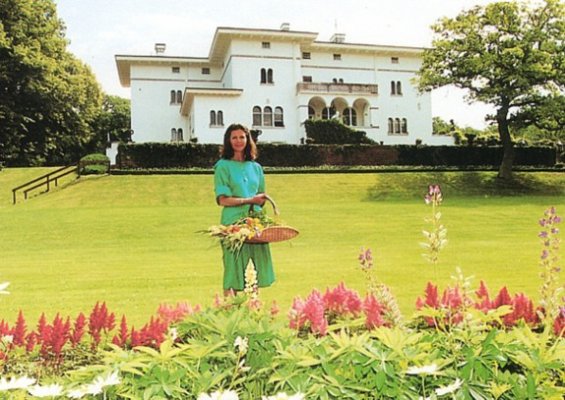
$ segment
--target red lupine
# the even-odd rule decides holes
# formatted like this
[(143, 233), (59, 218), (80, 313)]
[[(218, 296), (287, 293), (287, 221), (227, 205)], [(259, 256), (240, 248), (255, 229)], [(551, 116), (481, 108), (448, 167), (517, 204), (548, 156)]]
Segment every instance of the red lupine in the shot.
[(366, 320), (365, 324), (368, 329), (373, 329), (384, 325), (384, 321), (383, 317), (384, 308), (372, 294), (366, 297), (363, 303), (363, 309), (366, 315)]
[(522, 320), (526, 323), (530, 325), (534, 325), (539, 323), (539, 318), (534, 308), (532, 301), (523, 294), (517, 294), (512, 300), (512, 312), (504, 316), (503, 320), (506, 326), (514, 326), (518, 321)]
[(104, 301), (101, 305), (97, 302), (89, 317), (89, 333), (93, 340), (92, 347), (94, 348), (100, 343), (101, 339), (101, 332), (108, 332), (114, 328), (115, 324), (115, 317), (113, 313), (109, 314), (106, 305)]
[(346, 288), (344, 283), (342, 281), (337, 287), (332, 290), (328, 288), (323, 296), (323, 300), (325, 309), (336, 316), (343, 316), (350, 314), (356, 316), (361, 313), (363, 304), (357, 293)]
[(425, 306), (432, 308), (439, 308), (440, 304), (438, 294), (438, 290), (437, 286), (435, 286), (430, 282), (428, 282), (426, 287), (425, 294), (425, 298), (423, 301), (419, 296), (416, 303), (419, 310), (420, 309)]
[(479, 288), (475, 293), (477, 297), (480, 302), (476, 302), (475, 307), (480, 310), (486, 313), (488, 310), (492, 309), (492, 303), (489, 296), (488, 288), (487, 288), (485, 283), (481, 279), (480, 283), (480, 287)]
[(501, 306), (506, 305), (512, 305), (512, 299), (505, 285), (503, 288), (501, 288), (498, 294), (492, 304), (492, 308), (495, 309)]
[(28, 353), (33, 351), (37, 342), (38, 337), (36, 332), (32, 332), (27, 335), (25, 340), (26, 350)]
[(168, 327), (169, 326), (158, 318), (151, 317), (150, 322), (141, 328), (137, 333), (132, 327), (131, 338), (131, 347), (144, 346), (150, 346), (156, 348), (164, 341)]
[(115, 335), (112, 340), (112, 343), (123, 348), (126, 346), (129, 337), (127, 323), (125, 315), (123, 315), (121, 320), (120, 327), (118, 334)]
[(565, 307), (561, 307), (558, 315), (554, 322), (553, 327), (555, 335), (560, 336), (565, 336)]
[(13, 344), (17, 346), (21, 346), (25, 343), (26, 329), (27, 331), (26, 323), (25, 319), (23, 315), (23, 312), (20, 310), (18, 314), (18, 318), (17, 319), (16, 324), (13, 330)]
[(304, 327), (308, 326), (313, 333), (324, 335), (327, 333), (328, 322), (325, 316), (325, 312), (324, 303), (321, 294), (317, 290), (313, 290), (309, 297), (304, 301), (298, 297), (294, 299), (292, 308), (289, 313), (290, 325), (291, 328), (299, 330)]
[(86, 322), (86, 318), (83, 313), (79, 313), (74, 323), (73, 330), (70, 336), (70, 341), (74, 349), (78, 344), (79, 344), (83, 337), (85, 333)]
[(8, 323), (3, 320), (1, 320), (0, 323), (0, 337), (2, 336), (11, 335), (11, 330)]

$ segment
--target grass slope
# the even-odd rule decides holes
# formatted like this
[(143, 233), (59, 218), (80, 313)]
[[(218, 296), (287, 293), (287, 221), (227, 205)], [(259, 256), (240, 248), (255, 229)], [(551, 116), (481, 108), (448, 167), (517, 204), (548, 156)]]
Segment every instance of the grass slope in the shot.
[[(456, 266), (461, 267), (465, 275), (474, 275), (476, 287), (482, 278), (493, 292), (506, 284), (512, 292), (523, 292), (536, 298), (539, 285), (539, 219), (546, 208), (554, 204), (561, 216), (565, 209), (565, 174), (545, 173), (519, 173), (513, 185), (499, 183), (493, 172), (423, 173), (267, 175), (268, 192), (277, 200), (283, 220), (302, 231), (296, 240), (272, 245), (277, 281), (273, 287), (262, 291), (261, 298), (268, 303), (275, 299), (285, 314), (296, 295), (306, 296), (314, 288), (321, 290), (342, 282), (363, 293), (365, 283), (356, 261), (361, 247), (370, 247), (374, 252), (378, 278), (391, 287), (406, 315), (413, 311), (416, 297), (422, 293), (428, 280), (448, 284)], [(106, 301), (111, 310), (137, 324), (147, 321), (161, 302), (187, 301), (209, 305), (215, 294), (221, 292), (221, 251), (210, 238), (196, 232), (218, 222), (220, 209), (214, 202), (211, 175), (106, 176), (81, 179), (12, 207), (10, 188), (45, 172), (38, 169), (6, 169), (0, 173), (0, 254), (0, 281), (9, 281), (11, 294), (0, 299), (0, 316), (12, 322), (21, 308), (32, 324), (42, 311), (52, 318), (57, 311), (67, 315), (90, 310), (97, 301)], [(432, 211), (422, 200), (429, 183), (441, 183), (444, 192), (443, 221), (448, 230), (449, 245), (441, 254), (439, 266), (435, 269), (421, 257), (422, 229), (428, 228), (424, 220)]]

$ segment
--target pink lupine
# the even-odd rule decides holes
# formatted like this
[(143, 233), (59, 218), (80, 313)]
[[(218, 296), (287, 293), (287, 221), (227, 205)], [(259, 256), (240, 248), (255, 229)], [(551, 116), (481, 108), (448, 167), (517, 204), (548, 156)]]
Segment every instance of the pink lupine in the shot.
[(334, 290), (327, 289), (323, 297), (323, 300), (325, 309), (337, 316), (344, 316), (348, 314), (351, 314), (356, 317), (362, 310), (362, 301), (357, 294), (357, 293), (346, 288), (344, 283), (342, 281)]
[(193, 307), (187, 302), (178, 302), (175, 306), (164, 303), (160, 304), (158, 308), (157, 313), (160, 319), (168, 324), (179, 322), (183, 320), (187, 315), (191, 315), (201, 310), (200, 304)]
[(367, 296), (363, 302), (363, 309), (365, 313), (366, 317), (365, 324), (368, 330), (378, 327), (383, 326), (385, 323), (383, 318), (383, 314), (384, 310), (382, 306), (372, 294)]
[(534, 310), (533, 302), (523, 294), (517, 294), (512, 300), (512, 312), (504, 316), (503, 319), (505, 325), (510, 327), (515, 325), (518, 321), (522, 320), (526, 323), (530, 325), (534, 325), (539, 323), (539, 319), (535, 309)]
[(275, 317), (279, 314), (280, 310), (280, 309), (276, 301), (277, 300), (273, 300), (270, 310), (270, 314), (273, 319)]
[(561, 307), (558, 315), (554, 322), (553, 327), (554, 334), (560, 336), (565, 336), (565, 307)]
[(492, 303), (489, 296), (488, 288), (487, 288), (485, 283), (481, 279), (480, 283), (480, 287), (479, 288), (475, 293), (477, 297), (480, 302), (475, 303), (475, 308), (476, 308), (486, 313), (488, 310), (492, 309)]

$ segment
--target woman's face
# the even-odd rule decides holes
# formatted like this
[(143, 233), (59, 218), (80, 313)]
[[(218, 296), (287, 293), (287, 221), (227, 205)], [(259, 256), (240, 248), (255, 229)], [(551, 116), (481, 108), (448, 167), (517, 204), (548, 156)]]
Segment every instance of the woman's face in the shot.
[(235, 130), (230, 133), (230, 142), (232, 147), (234, 151), (234, 153), (243, 153), (247, 144), (247, 137), (245, 131), (238, 129), (239, 130)]

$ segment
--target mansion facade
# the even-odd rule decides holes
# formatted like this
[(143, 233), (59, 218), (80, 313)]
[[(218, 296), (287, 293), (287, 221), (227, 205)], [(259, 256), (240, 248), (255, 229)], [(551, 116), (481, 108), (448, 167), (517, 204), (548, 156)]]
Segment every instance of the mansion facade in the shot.
[(412, 82), (421, 64), (423, 48), (346, 43), (344, 34), (336, 34), (328, 41), (317, 41), (317, 33), (292, 30), (284, 23), (279, 30), (218, 27), (216, 31), (207, 58), (165, 56), (165, 44), (155, 44), (155, 55), (115, 55), (120, 84), (131, 89), (131, 124), (134, 142), (175, 142), (222, 143), (225, 130), (229, 124), (236, 122), (261, 131), (260, 142), (300, 144), (305, 140), (304, 120), (338, 118), (345, 124), (366, 132), (368, 137), (382, 144), (414, 144), (417, 140), (430, 145), (453, 144), (450, 137), (432, 135), (431, 97), (429, 92), (419, 93)]

